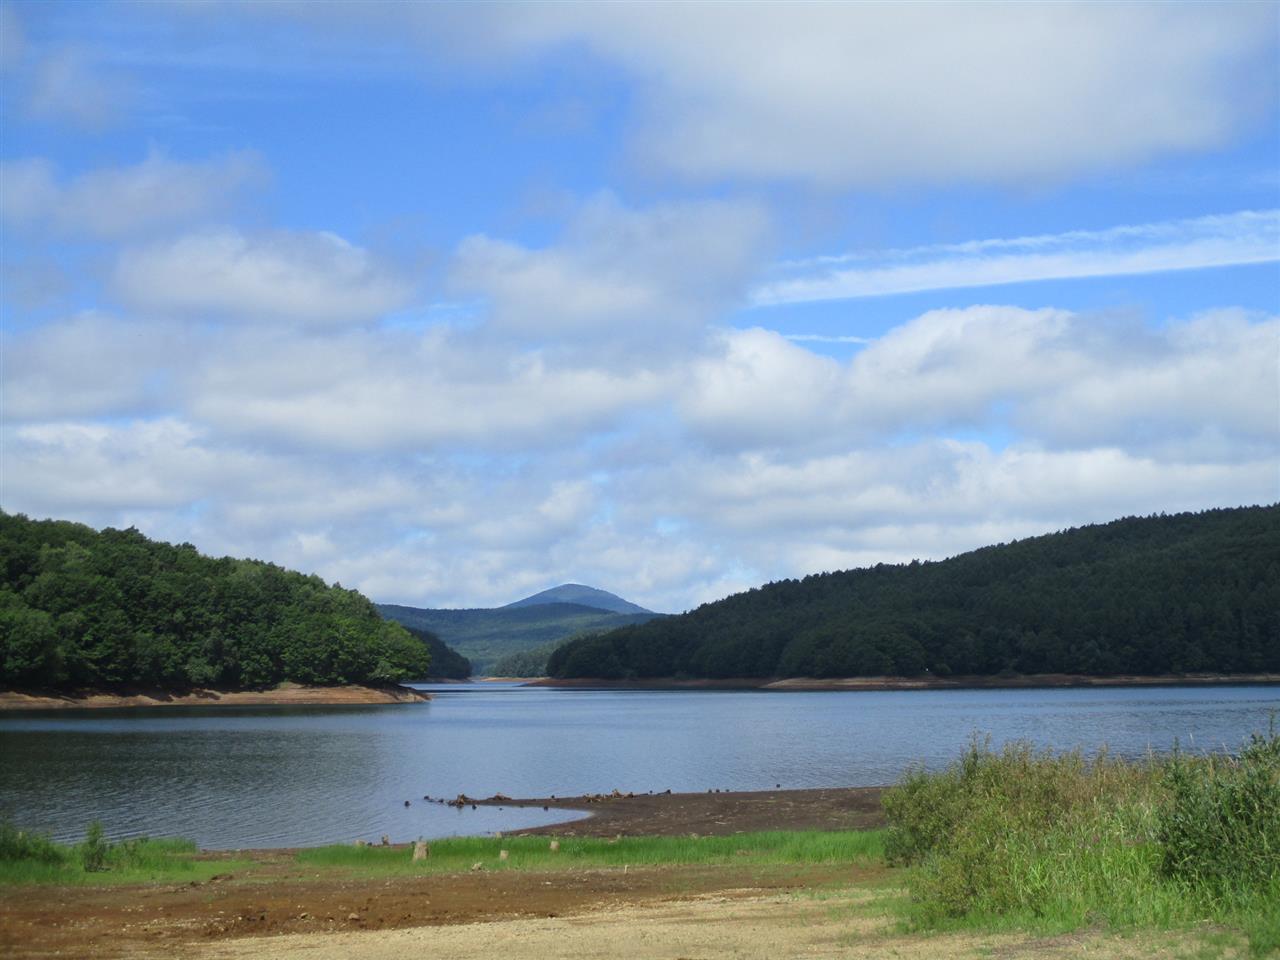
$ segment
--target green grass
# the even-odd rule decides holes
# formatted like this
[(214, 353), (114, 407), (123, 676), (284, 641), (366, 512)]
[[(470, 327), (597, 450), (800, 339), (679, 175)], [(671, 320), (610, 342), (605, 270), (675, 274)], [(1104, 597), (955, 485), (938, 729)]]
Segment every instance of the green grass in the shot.
[(91, 824), (84, 842), (72, 845), (56, 843), (46, 836), (22, 831), (5, 821), (0, 821), (0, 885), (58, 884), (63, 885), (109, 885), (201, 880), (247, 866), (242, 862), (196, 860), (197, 847), (192, 841), (175, 838), (141, 838), (111, 843), (102, 837), (100, 824)]
[[(665, 865), (794, 865), (880, 862), (884, 851), (882, 831), (809, 832), (767, 832), (718, 837), (625, 837), (614, 841), (591, 838), (560, 838), (560, 849), (552, 853), (548, 837), (469, 837), (430, 841), (430, 858), (414, 863), (409, 850), (377, 847), (331, 846), (301, 850), (296, 857), (300, 864), (345, 868), (356, 872), (394, 875), (469, 870), (476, 862), (491, 870), (549, 870), (582, 867), (658, 866)], [(500, 850), (508, 850), (509, 860), (500, 860)]]
[(914, 771), (884, 797), (890, 824), (885, 847), (890, 862), (908, 866), (907, 883), (912, 896), (904, 911), (908, 926), (917, 930), (968, 928), (989, 930), (1026, 929), (1055, 934), (1101, 924), (1114, 929), (1171, 929), (1209, 923), (1244, 932), (1254, 956), (1280, 954), (1280, 739), (1273, 730), (1269, 737), (1254, 736), (1238, 756), (1185, 757), (1134, 763), (1101, 756), (1087, 760), (1078, 753), (1054, 755), (1019, 742), (997, 752), (977, 743), (951, 768), (937, 773)]

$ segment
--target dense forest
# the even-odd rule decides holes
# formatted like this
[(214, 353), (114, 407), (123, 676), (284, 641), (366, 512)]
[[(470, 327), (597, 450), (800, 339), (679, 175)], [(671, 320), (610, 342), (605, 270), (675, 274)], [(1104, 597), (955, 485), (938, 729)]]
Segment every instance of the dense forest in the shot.
[(407, 626), (404, 628), (413, 636), (426, 645), (430, 656), (430, 679), (450, 679), (461, 680), (471, 677), (473, 670), (470, 660), (446, 644), (437, 636), (429, 631)]
[(516, 604), (498, 608), (449, 609), (420, 608), (390, 604), (378, 604), (378, 610), (383, 616), (409, 627), (432, 632), (469, 659), (478, 672), (492, 673), (497, 661), (510, 654), (561, 641), (585, 632), (598, 632), (649, 620), (661, 615), (653, 613), (618, 613), (577, 603), (551, 602), (532, 605)]
[[(575, 638), (553, 641), (546, 644), (505, 655), (492, 664), (488, 671), (493, 675), (500, 677), (547, 677), (547, 666), (550, 658), (554, 651)], [(588, 634), (581, 634), (578, 636), (597, 635), (593, 632)]]
[(287, 680), (310, 684), (383, 683), (426, 677), (431, 660), (427, 642), (381, 616), (362, 594), (260, 561), (202, 557), (190, 543), (177, 546), (150, 540), (134, 529), (100, 531), (66, 521), (39, 521), (0, 512), (0, 686), (58, 688), (127, 686), (261, 688)]
[(1280, 670), (1280, 505), (1125, 519), (976, 550), (944, 561), (877, 566), (774, 583), (706, 605), (688, 613), (577, 640), (555, 650), (547, 665), (551, 675), (558, 678), (759, 677), (843, 677), (889, 675), (993, 675), (1002, 673), (1171, 674), (1204, 671), (1235, 673)]

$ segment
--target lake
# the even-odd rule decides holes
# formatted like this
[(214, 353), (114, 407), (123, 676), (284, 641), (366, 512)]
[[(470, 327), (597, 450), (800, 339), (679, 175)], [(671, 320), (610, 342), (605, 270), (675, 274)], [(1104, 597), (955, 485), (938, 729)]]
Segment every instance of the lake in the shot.
[(0, 812), (22, 827), (50, 832), (59, 840), (80, 839), (89, 820), (101, 819), (109, 837), (183, 835), (208, 848), (307, 845), (391, 836), (394, 841), (514, 829), (567, 819), (564, 812), (486, 808), (457, 810), (422, 801), (423, 796), (547, 796), (590, 792), (739, 790), (892, 784), (911, 764), (942, 765), (954, 759), (974, 734), (990, 735), (994, 744), (1022, 738), (1044, 747), (1093, 751), (1105, 744), (1114, 755), (1139, 756), (1152, 749), (1235, 750), (1251, 731), (1264, 732), (1280, 703), (1280, 688), (1266, 686), (877, 692), (659, 691), (575, 690), (478, 684), (428, 687), (435, 699), (424, 704), (330, 708), (176, 708), (0, 715)]

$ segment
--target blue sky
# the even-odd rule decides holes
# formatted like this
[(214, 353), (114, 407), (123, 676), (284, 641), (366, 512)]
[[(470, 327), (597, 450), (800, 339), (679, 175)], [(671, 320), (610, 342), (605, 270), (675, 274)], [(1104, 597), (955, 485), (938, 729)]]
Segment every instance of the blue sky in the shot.
[(3, 345), (2, 508), (141, 530), (213, 553), (259, 556), (359, 588), (378, 600), (429, 606), (497, 605), (561, 581), (591, 582), (659, 610), (679, 610), (768, 580), (868, 563), (930, 557), (1115, 516), (1275, 501), (1280, 493), (1280, 130), (1276, 115), (1280, 6), (1257, 3), (1104, 5), (37, 3), (0, 4), (0, 315)]

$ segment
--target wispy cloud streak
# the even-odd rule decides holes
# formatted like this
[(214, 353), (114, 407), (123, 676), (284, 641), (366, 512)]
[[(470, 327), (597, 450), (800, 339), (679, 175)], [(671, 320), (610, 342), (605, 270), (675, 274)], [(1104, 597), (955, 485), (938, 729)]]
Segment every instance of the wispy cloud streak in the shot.
[(1148, 224), (1120, 226), (1101, 231), (1072, 231), (1060, 234), (969, 241), (965, 243), (823, 257), (777, 264), (775, 278), (756, 288), (751, 297), (754, 306), (856, 298), (1047, 280), (1076, 279), (1164, 272), (1280, 261), (1280, 210), (1271, 209)]
[(872, 342), (872, 338), (849, 335), (802, 334), (783, 334), (784, 338), (790, 341), (799, 342), (838, 343), (851, 344), (868, 344)]

